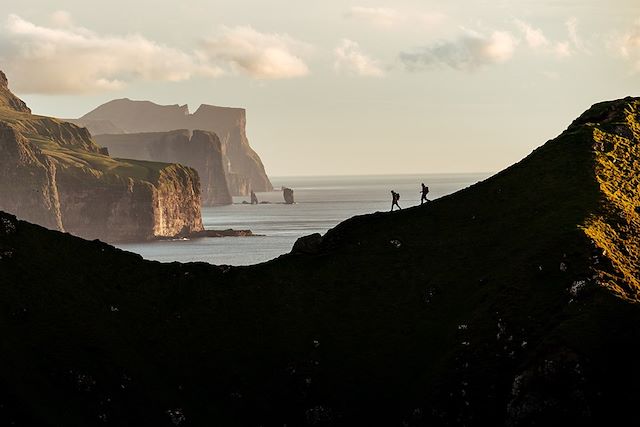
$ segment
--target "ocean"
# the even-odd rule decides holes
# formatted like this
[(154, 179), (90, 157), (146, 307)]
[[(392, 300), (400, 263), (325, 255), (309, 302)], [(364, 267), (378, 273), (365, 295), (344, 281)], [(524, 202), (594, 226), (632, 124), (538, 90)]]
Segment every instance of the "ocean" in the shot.
[[(246, 237), (202, 238), (186, 240), (164, 240), (145, 243), (119, 244), (119, 248), (142, 255), (146, 259), (164, 262), (204, 262), (221, 265), (249, 265), (267, 261), (289, 252), (297, 238), (314, 233), (323, 233), (352, 216), (381, 211), (389, 211), (391, 204), (391, 189), (402, 194), (399, 203), (402, 208), (418, 205), (420, 201), (420, 182), (430, 187), (429, 199), (435, 199), (454, 192), (487, 178), (490, 174), (480, 174), (444, 174), (373, 176), (278, 177), (271, 177), (272, 182), (277, 191), (257, 194), (259, 200), (272, 203), (255, 205), (243, 204), (250, 197), (234, 197), (234, 205), (203, 208), (203, 222), (206, 229), (248, 229), (261, 236)], [(282, 186), (293, 188), (296, 202), (292, 205), (283, 205)]]

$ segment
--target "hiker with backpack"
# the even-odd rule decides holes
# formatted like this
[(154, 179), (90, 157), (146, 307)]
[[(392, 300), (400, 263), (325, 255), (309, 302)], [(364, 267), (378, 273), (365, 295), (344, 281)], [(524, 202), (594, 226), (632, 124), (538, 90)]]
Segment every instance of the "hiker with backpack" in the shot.
[(401, 208), (398, 203), (398, 202), (400, 198), (400, 194), (392, 190), (391, 189), (392, 200), (391, 211), (393, 211), (395, 205), (400, 211), (401, 209)]
[(431, 200), (427, 199), (427, 195), (429, 192), (429, 187), (425, 186), (424, 182), (420, 185), (422, 186), (421, 191), (421, 206), (424, 202), (428, 202)]

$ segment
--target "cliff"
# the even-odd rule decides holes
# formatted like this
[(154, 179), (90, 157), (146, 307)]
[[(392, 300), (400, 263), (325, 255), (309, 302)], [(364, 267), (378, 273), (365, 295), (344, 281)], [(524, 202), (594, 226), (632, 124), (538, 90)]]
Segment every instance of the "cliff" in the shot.
[[(107, 121), (117, 128), (129, 133), (165, 132), (181, 129), (210, 131), (216, 133), (221, 141), (226, 174), (243, 177), (229, 179), (230, 189), (233, 195), (248, 195), (250, 189), (257, 191), (269, 191), (273, 189), (260, 158), (250, 146), (246, 133), (246, 110), (239, 108), (230, 108), (201, 105), (194, 114), (190, 114), (186, 105), (182, 106), (176, 105), (162, 106), (146, 101), (134, 101), (127, 99), (119, 99), (101, 105), (77, 121), (88, 127), (94, 135), (102, 133), (103, 127), (93, 126), (94, 120)], [(243, 185), (243, 181), (249, 182), (249, 188)]]
[(296, 245), (296, 252), (261, 265), (240, 267), (148, 262), (99, 242), (90, 242), (46, 230), (0, 213), (0, 333), (3, 345), (0, 381), (3, 420), (8, 424), (84, 426), (98, 424), (154, 426), (186, 425), (277, 426), (606, 425), (632, 425), (637, 416), (640, 321), (639, 288), (640, 208), (640, 99), (624, 99), (594, 106), (563, 133), (517, 164), (483, 182), (420, 207), (354, 217), (321, 236), (310, 236)]
[(30, 109), (27, 106), (23, 101), (18, 98), (12, 93), (8, 90), (8, 80), (5, 74), (0, 69), (0, 108), (5, 108), (20, 112), (31, 113)]
[(197, 130), (192, 133), (187, 130), (175, 130), (177, 131), (165, 132), (113, 135), (98, 135), (94, 137), (95, 141), (102, 146), (107, 147), (112, 156), (123, 158), (132, 158), (151, 161), (164, 162), (176, 162), (194, 168), (199, 174), (201, 185), (201, 197), (203, 205), (209, 206), (232, 204), (232, 199), (225, 173), (221, 142), (215, 133)]
[(60, 120), (30, 114), (28, 108), (9, 91), (3, 74), (0, 83), (0, 99), (4, 100), (0, 106), (0, 209), (11, 212), (26, 220), (57, 230), (65, 231), (90, 239), (100, 239), (108, 241), (141, 240), (162, 236), (172, 236), (183, 232), (202, 230), (197, 172), (185, 166), (128, 160), (117, 160), (110, 157), (92, 140), (88, 130)]

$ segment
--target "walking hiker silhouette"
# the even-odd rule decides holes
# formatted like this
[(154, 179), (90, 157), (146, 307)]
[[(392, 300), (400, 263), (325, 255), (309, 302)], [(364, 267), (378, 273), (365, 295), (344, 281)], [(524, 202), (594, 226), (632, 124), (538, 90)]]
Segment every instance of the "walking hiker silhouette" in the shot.
[(424, 182), (420, 185), (422, 186), (421, 191), (421, 206), (425, 201), (428, 202), (431, 200), (427, 199), (427, 195), (429, 192), (429, 187), (425, 186)]
[(399, 210), (403, 209), (399, 206), (398, 202), (400, 197), (400, 194), (395, 192), (396, 191), (391, 190), (392, 200), (391, 211), (393, 211), (395, 205), (396, 206), (397, 206)]

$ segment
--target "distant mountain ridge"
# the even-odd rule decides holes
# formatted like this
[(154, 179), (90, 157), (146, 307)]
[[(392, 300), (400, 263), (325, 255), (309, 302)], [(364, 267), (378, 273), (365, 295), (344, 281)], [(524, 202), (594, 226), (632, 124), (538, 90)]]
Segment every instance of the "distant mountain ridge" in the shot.
[(106, 133), (136, 133), (167, 132), (181, 129), (210, 131), (216, 133), (222, 144), (225, 172), (229, 177), (228, 182), (232, 195), (248, 195), (250, 190), (259, 191), (271, 191), (273, 188), (259, 156), (250, 146), (246, 133), (246, 110), (241, 108), (219, 107), (202, 104), (192, 115), (186, 105), (160, 105), (147, 101), (135, 101), (126, 98), (106, 102), (74, 122), (87, 127), (95, 135)]

